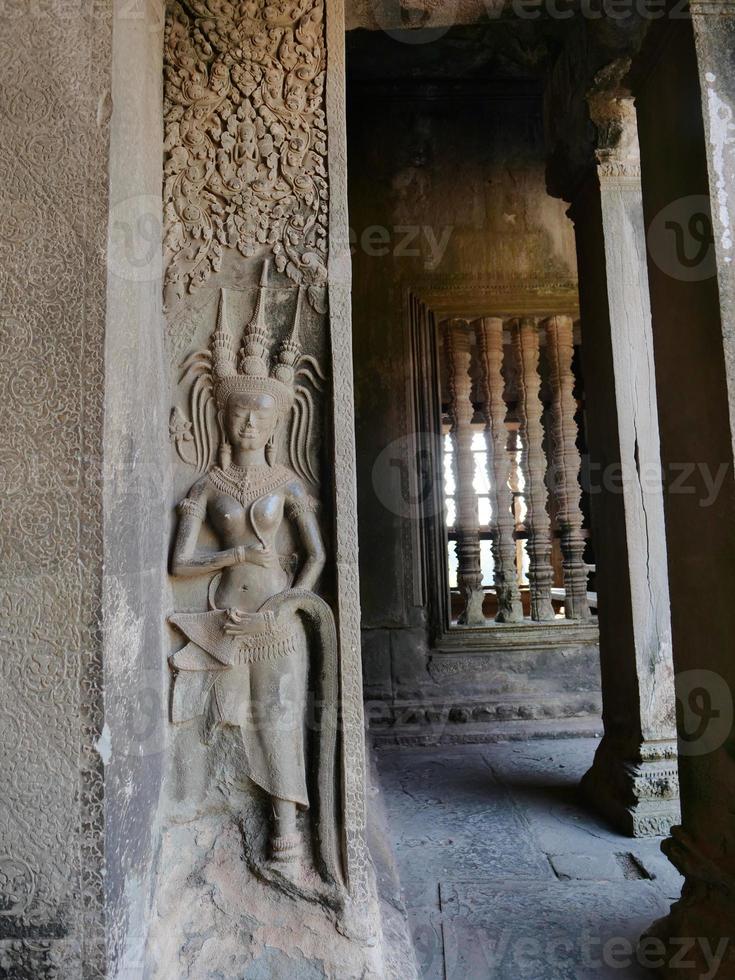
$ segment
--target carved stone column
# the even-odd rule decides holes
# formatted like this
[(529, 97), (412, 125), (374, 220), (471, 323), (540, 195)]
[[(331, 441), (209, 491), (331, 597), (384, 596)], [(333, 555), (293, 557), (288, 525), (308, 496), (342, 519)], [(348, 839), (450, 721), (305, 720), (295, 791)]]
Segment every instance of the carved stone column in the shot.
[(676, 760), (673, 677), (663, 501), (659, 457), (659, 437), (651, 326), (635, 124), (630, 103), (618, 102), (615, 107), (624, 150), (599, 153), (600, 160), (577, 195), (570, 212), (575, 224), (579, 268), (583, 353), (589, 435), (592, 515), (597, 562), (604, 738), (583, 784), (589, 800), (624, 830), (636, 837), (666, 833), (679, 814)]
[(457, 507), (456, 526), (457, 530), (458, 586), (466, 604), (457, 621), (462, 625), (480, 625), (484, 624), (482, 578), (477, 500), (474, 488), (474, 464), (472, 419), (474, 411), (471, 399), (471, 380), (469, 372), (471, 362), (470, 339), (465, 320), (452, 320), (445, 323), (443, 331), (449, 394), (450, 435), (454, 448), (453, 457)]
[(515, 519), (513, 511), (513, 498), (509, 485), (511, 466), (511, 455), (507, 450), (508, 432), (504, 421), (507, 409), (503, 396), (504, 382), (503, 371), (503, 321), (495, 316), (478, 319), (474, 324), (485, 409), (485, 440), (493, 526), (494, 584), (498, 603), (497, 622), (521, 622), (523, 615), (515, 559)]
[(585, 542), (582, 532), (581, 493), (579, 478), (581, 461), (577, 447), (576, 404), (573, 392), (574, 380), (572, 369), (573, 345), (573, 322), (571, 317), (558, 315), (545, 321), (550, 379), (553, 400), (552, 413), (551, 463), (553, 475), (553, 487), (557, 502), (565, 587), (565, 616), (571, 620), (587, 620), (590, 616), (587, 594), (587, 582), (588, 572), (583, 557)]
[[(668, 965), (659, 972), (665, 978), (735, 977), (735, 770), (732, 745), (735, 666), (732, 641), (735, 634), (735, 482), (734, 478), (735, 394), (735, 4), (727, 1), (711, 4), (697, 0), (690, 5), (691, 19), (672, 22), (654, 34), (655, 57), (644, 50), (633, 79), (640, 134), (643, 198), (648, 237), (649, 271), (661, 434), (661, 457), (671, 487), (665, 497), (674, 659), (677, 671), (682, 822), (662, 848), (686, 878), (681, 898), (652, 931), (667, 942)], [(692, 944), (683, 965), (680, 937), (702, 937)], [(715, 956), (706, 961), (704, 939)]]
[(553, 581), (553, 570), (550, 560), (552, 546), (549, 515), (547, 509), (547, 491), (545, 483), (546, 461), (543, 446), (542, 404), (540, 400), (539, 351), (539, 334), (536, 320), (531, 317), (522, 317), (512, 325), (512, 345), (516, 361), (520, 401), (519, 410), (521, 426), (522, 454), (521, 464), (526, 483), (526, 497), (527, 511), (525, 521), (528, 534), (527, 547), (530, 562), (529, 575), (532, 619), (542, 621), (553, 620), (555, 615), (551, 601), (551, 588)]

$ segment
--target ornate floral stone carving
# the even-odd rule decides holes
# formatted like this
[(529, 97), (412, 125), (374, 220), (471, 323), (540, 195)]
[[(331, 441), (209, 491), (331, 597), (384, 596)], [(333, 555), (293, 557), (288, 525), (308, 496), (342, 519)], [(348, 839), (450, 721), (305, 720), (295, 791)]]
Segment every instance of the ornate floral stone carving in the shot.
[(170, 309), (186, 292), (201, 286), (221, 269), (230, 250), (247, 257), (271, 252), (277, 269), (306, 288), (311, 305), (323, 312), (328, 226), (327, 141), (324, 102), (325, 71), (324, 8), (320, 0), (283, 0), (270, 4), (223, 2), (219, 0), (182, 0), (169, 6), (165, 35), (165, 165), (164, 206), (167, 304)]

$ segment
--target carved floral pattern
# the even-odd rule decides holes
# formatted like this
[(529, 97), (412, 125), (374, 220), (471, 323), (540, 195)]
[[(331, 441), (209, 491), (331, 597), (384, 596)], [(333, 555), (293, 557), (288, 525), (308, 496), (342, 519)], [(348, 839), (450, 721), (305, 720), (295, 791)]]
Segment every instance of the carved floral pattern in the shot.
[(201, 286), (221, 269), (227, 250), (236, 250), (246, 257), (271, 251), (277, 269), (307, 287), (311, 305), (323, 312), (327, 245), (328, 191), (326, 169), (326, 122), (323, 101), (325, 74), (324, 10), (321, 0), (277, 0), (269, 5), (221, 0), (180, 0), (168, 10), (165, 39), (165, 165), (164, 205), (167, 307), (171, 308), (188, 291)]
[(0, 765), (4, 774), (0, 827), (3, 851), (0, 860), (0, 977), (105, 977), (102, 786), (102, 763), (94, 747), (103, 726), (101, 650), (102, 526), (100, 466), (102, 446), (109, 145), (97, 111), (110, 82), (112, 11), (107, 3), (18, 13), (0, 36), (0, 94), (4, 107), (0, 153), (0, 342), (3, 352), (0, 383), (7, 399), (0, 424), (0, 518), (6, 547), (0, 577)]
[(26, 863), (8, 856), (2, 856), (0, 860), (0, 916), (16, 916), (22, 913), (31, 902), (35, 888), (35, 879), (33, 873)]

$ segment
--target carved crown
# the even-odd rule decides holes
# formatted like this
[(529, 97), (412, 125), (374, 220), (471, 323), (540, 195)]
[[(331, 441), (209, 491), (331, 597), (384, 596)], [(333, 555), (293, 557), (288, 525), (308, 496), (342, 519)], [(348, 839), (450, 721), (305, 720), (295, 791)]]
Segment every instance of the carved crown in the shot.
[(261, 392), (271, 394), (281, 411), (289, 409), (294, 397), (294, 381), (296, 368), (302, 356), (302, 348), (299, 338), (299, 328), (303, 287), (299, 287), (292, 329), (289, 338), (282, 343), (273, 359), (271, 353), (271, 337), (266, 322), (265, 295), (268, 279), (268, 259), (263, 264), (254, 313), (245, 328), (239, 353), (235, 354), (235, 344), (227, 322), (226, 300), (224, 290), (220, 290), (217, 323), (210, 341), (211, 359), (215, 398), (219, 407), (223, 409), (232, 392)]

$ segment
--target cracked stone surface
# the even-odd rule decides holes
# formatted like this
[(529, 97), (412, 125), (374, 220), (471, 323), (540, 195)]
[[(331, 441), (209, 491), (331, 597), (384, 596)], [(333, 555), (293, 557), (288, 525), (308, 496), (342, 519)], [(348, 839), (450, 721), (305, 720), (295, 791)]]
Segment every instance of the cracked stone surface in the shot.
[(410, 748), (385, 748), (377, 754), (380, 781), (422, 978), (429, 980), (591, 980), (598, 978), (642, 978), (651, 976), (639, 963), (634, 945), (643, 930), (679, 895), (682, 879), (659, 851), (660, 839), (632, 839), (619, 835), (585, 807), (577, 787), (599, 744), (597, 739), (559, 739), (517, 743)]

